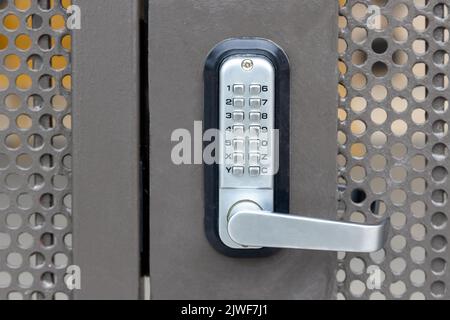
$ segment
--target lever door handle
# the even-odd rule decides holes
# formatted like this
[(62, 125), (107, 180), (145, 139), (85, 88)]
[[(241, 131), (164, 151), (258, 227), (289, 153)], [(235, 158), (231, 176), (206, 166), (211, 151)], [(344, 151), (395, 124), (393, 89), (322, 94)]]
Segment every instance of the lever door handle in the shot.
[(292, 215), (274, 213), (263, 211), (256, 203), (249, 201), (242, 201), (233, 206), (229, 212), (228, 231), (232, 240), (245, 247), (253, 247), (302, 249), (355, 252), (374, 252), (383, 248), (387, 235), (389, 223), (387, 219), (376, 225), (366, 225), (344, 222), (317, 219)]

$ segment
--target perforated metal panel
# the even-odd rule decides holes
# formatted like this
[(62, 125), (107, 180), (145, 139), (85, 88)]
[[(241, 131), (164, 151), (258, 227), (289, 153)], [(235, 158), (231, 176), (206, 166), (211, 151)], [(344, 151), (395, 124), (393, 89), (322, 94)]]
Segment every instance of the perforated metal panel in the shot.
[(64, 283), (66, 267), (71, 264), (71, 78), (71, 34), (66, 28), (66, 9), (70, 4), (71, 0), (0, 0), (0, 299), (68, 299), (71, 295)]
[[(338, 299), (449, 299), (450, 276), (447, 267), (449, 258), (448, 241), (450, 236), (448, 196), (449, 142), (448, 128), (449, 70), (449, 0), (341, 0), (339, 23), (341, 30), (339, 42), (340, 95), (338, 140), (339, 144), (339, 215), (347, 220), (370, 223), (390, 216), (392, 225), (387, 245), (382, 251), (369, 255), (339, 253), (338, 288)], [(377, 287), (377, 276), (382, 285)]]

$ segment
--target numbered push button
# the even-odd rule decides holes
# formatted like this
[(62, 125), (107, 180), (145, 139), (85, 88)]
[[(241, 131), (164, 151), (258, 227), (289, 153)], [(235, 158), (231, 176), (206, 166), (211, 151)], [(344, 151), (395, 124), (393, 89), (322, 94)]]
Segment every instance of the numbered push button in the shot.
[(237, 122), (243, 122), (245, 118), (245, 116), (244, 112), (234, 112), (232, 116), (234, 121)]
[(235, 152), (244, 153), (245, 149), (245, 141), (240, 139), (235, 139), (233, 142), (233, 147)]
[(262, 104), (262, 100), (260, 99), (250, 99), (249, 102), (250, 107), (253, 109), (260, 109)]
[(249, 152), (252, 153), (258, 153), (260, 149), (260, 142), (259, 140), (255, 140), (251, 139), (253, 140), (249, 140)]
[(249, 129), (249, 134), (250, 138), (259, 138), (261, 133), (261, 127), (259, 126), (250, 126)]
[(261, 90), (261, 85), (255, 84), (251, 85), (250, 84), (249, 90), (251, 95), (257, 95), (261, 94), (262, 88)]
[(233, 133), (234, 137), (239, 137), (237, 138), (244, 137), (245, 131), (245, 130), (244, 126), (240, 126), (240, 125), (238, 126), (234, 126), (233, 129)]
[(235, 84), (233, 87), (233, 93), (236, 95), (241, 96), (245, 94), (245, 85), (241, 84)]
[(233, 104), (235, 108), (241, 109), (245, 107), (245, 100), (241, 98), (238, 98), (233, 100)]
[(243, 166), (236, 166), (232, 168), (232, 173), (234, 176), (238, 176), (239, 177), (244, 175), (245, 169)]
[(245, 163), (245, 158), (243, 153), (234, 153), (233, 158), (234, 165), (239, 166), (243, 166)]
[(261, 157), (259, 153), (254, 153), (249, 155), (249, 165), (252, 166), (260, 166), (261, 162)]
[(261, 172), (261, 168), (256, 166), (251, 166), (253, 167), (249, 167), (249, 175), (252, 177), (256, 177), (260, 176)]
[(251, 122), (260, 122), (261, 120), (261, 113), (257, 112), (252, 112), (249, 114), (249, 118)]

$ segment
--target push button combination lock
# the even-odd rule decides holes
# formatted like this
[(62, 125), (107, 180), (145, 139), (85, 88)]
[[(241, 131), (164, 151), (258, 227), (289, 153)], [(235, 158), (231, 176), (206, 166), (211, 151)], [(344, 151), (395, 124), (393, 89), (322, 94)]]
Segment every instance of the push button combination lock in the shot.
[(378, 225), (364, 225), (308, 218), (289, 214), (289, 198), (290, 70), (289, 61), (284, 51), (271, 41), (257, 38), (228, 39), (215, 47), (208, 56), (205, 68), (205, 130), (218, 129), (219, 139), (216, 143), (216, 163), (205, 166), (205, 226), (208, 239), (215, 248), (224, 254), (235, 257), (249, 257), (266, 256), (281, 248), (366, 252), (376, 251), (383, 246), (386, 235), (386, 221)]

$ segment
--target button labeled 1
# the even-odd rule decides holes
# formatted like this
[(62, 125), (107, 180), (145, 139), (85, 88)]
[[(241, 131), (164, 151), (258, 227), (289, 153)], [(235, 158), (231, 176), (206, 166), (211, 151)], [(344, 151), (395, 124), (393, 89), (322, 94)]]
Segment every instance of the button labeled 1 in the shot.
[(242, 84), (237, 84), (233, 86), (233, 91), (235, 95), (244, 95), (245, 91), (245, 86)]

